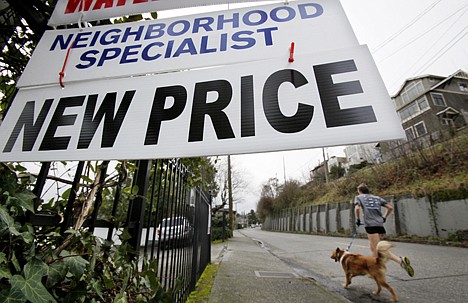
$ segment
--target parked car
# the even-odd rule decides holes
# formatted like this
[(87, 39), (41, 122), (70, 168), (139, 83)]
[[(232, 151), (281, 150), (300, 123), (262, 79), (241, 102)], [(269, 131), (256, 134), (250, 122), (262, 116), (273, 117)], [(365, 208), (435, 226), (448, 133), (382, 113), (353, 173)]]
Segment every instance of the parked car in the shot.
[(156, 231), (159, 245), (163, 247), (168, 245), (173, 246), (180, 244), (184, 244), (191, 240), (193, 235), (193, 229), (188, 219), (184, 217), (179, 216), (177, 217), (167, 218), (163, 219), (161, 225), (160, 223)]

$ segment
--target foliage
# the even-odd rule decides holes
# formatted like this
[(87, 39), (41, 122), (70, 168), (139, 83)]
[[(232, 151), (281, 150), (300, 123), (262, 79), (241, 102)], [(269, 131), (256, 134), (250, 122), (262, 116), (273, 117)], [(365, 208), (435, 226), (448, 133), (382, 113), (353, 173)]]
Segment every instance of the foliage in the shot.
[(344, 168), (340, 165), (332, 165), (334, 166), (330, 167), (329, 175), (330, 179), (335, 180), (340, 178), (344, 176), (346, 172)]
[(261, 196), (258, 202), (257, 207), (257, 212), (261, 221), (267, 216), (273, 212), (282, 209), (294, 206), (296, 206), (300, 200), (300, 183), (295, 180), (288, 180), (281, 187), (278, 183), (278, 179), (274, 178), (270, 178), (267, 183), (263, 185)]
[[(366, 183), (374, 194), (383, 196), (396, 195), (410, 195), (416, 197), (428, 196), (437, 201), (464, 199), (468, 198), (468, 153), (468, 134), (463, 133), (442, 143), (425, 148), (421, 146), (415, 146), (413, 150), (402, 153), (393, 161), (372, 165), (365, 163), (353, 166), (346, 176), (326, 183), (322, 182), (311, 182), (297, 188), (295, 194), (288, 194), (292, 199), (287, 203), (279, 200), (287, 186), (276, 188), (280, 189), (276, 195), (262, 195), (258, 202), (257, 211), (261, 220), (266, 216), (274, 211), (292, 206), (331, 203), (349, 201), (356, 195), (356, 188), (361, 183)], [(262, 188), (262, 193), (270, 193), (267, 189), (271, 187), (270, 181)]]
[(211, 240), (214, 241), (221, 240), (225, 240), (231, 237), (232, 233), (228, 225), (228, 221), (227, 217), (226, 217), (223, 222), (223, 215), (218, 213), (218, 214), (213, 215), (211, 219)]
[[(27, 30), (26, 26), (23, 25), (14, 30), (5, 26), (2, 28), (3, 34), (10, 34), (10, 39), (1, 50), (0, 63), (1, 70), (0, 95), (0, 121), (12, 100), (16, 92), (15, 85), (16, 81), (20, 76), (28, 61), (35, 43), (37, 42), (32, 34)], [(21, 20), (16, 20), (16, 23), (21, 24)]]
[(296, 205), (299, 198), (300, 190), (300, 186), (299, 181), (293, 180), (286, 181), (278, 195), (273, 201), (273, 208), (276, 210), (292, 207)]
[(203, 157), (194, 157), (192, 158), (184, 158), (180, 159), (181, 163), (187, 168), (190, 173), (188, 177), (188, 186), (193, 187), (200, 186), (205, 190), (210, 191), (213, 196), (217, 195), (219, 191), (219, 187), (216, 181), (216, 175), (217, 173), (216, 164), (218, 160), (217, 158)]
[[(171, 296), (162, 290), (156, 277), (156, 263), (143, 261), (143, 269), (138, 271), (138, 260), (129, 259), (136, 254), (125, 243), (127, 235), (123, 235), (123, 244), (117, 247), (108, 242), (96, 238), (81, 228), (81, 223), (100, 206), (100, 218), (115, 222), (124, 222), (128, 202), (138, 193), (138, 188), (132, 185), (132, 179), (137, 167), (135, 161), (116, 161), (113, 174), (104, 174), (110, 161), (99, 163), (86, 162), (85, 171), (82, 175), (78, 188), (63, 190), (72, 182), (64, 176), (70, 172), (70, 166), (75, 167), (72, 162), (61, 162), (64, 168), (59, 177), (51, 176), (57, 185), (57, 195), (48, 201), (43, 201), (31, 193), (30, 189), (36, 177), (19, 164), (0, 164), (0, 302), (167, 302)], [(0, 62), (2, 81), (0, 87), (0, 123), (14, 96), (16, 81), (24, 69), (41, 35), (55, 0), (38, 0), (28, 4), (23, 3), (24, 12), (16, 12), (12, 26), (6, 26), (1, 36), (4, 42)], [(40, 211), (60, 215), (72, 193), (77, 195), (73, 205), (74, 217), (80, 219), (75, 228), (63, 237), (58, 233), (59, 227), (35, 227), (28, 223), (27, 217), (35, 210), (33, 200), (37, 199)], [(180, 160), (189, 172), (186, 177), (189, 186), (202, 186), (216, 195), (218, 189), (215, 180), (216, 170), (211, 158), (188, 158)], [(17, 13), (32, 13), (41, 24), (30, 24)], [(127, 22), (142, 19), (138, 15), (117, 19), (116, 22)], [(98, 191), (102, 191), (102, 205), (95, 205), (94, 197)], [(114, 211), (113, 203), (119, 189), (119, 210)], [(98, 177), (101, 172), (106, 179), (101, 183)], [(154, 13), (150, 16), (155, 19), (158, 15)]]
[(170, 293), (165, 292), (159, 284), (157, 277), (157, 266), (155, 261), (149, 262), (143, 260), (142, 270), (138, 270), (138, 259), (132, 259), (131, 249), (126, 242), (130, 236), (124, 232), (121, 237), (123, 244), (117, 247), (110, 242), (102, 240), (83, 230), (71, 230), (67, 232), (67, 245), (63, 247), (64, 240), (57, 232), (56, 228), (35, 227), (25, 221), (25, 217), (34, 210), (34, 194), (28, 190), (26, 185), (19, 182), (11, 167), (2, 164), (0, 173), (0, 302), (163, 302), (170, 302)]
[(248, 224), (250, 225), (259, 223), (259, 220), (255, 211), (252, 209), (247, 215)]
[(261, 197), (268, 197), (274, 199), (278, 196), (280, 191), (281, 191), (281, 187), (277, 178), (271, 178), (264, 184), (263, 184), (261, 193)]
[(258, 217), (261, 222), (263, 222), (265, 218), (269, 215), (273, 213), (273, 204), (274, 198), (266, 196), (261, 196), (257, 204), (257, 209)]

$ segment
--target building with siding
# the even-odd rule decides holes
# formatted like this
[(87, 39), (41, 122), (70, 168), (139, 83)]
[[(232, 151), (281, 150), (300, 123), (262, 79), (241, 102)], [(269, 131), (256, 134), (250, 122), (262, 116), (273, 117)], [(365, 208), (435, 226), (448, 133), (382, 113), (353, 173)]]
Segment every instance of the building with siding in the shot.
[(399, 116), (408, 141), (424, 137), (428, 140), (436, 140), (445, 132), (454, 132), (466, 127), (468, 120), (468, 74), (464, 71), (460, 70), (447, 77), (428, 75), (407, 79), (392, 98)]
[(468, 73), (459, 69), (458, 71), (446, 77), (434, 75), (424, 75), (408, 79), (404, 82), (398, 91), (391, 97), (406, 135), (404, 140), (347, 146), (345, 150), (348, 165), (356, 164), (365, 161), (372, 163), (384, 162), (397, 157), (416, 148), (427, 147), (446, 139), (461, 131), (466, 132), (468, 121)]

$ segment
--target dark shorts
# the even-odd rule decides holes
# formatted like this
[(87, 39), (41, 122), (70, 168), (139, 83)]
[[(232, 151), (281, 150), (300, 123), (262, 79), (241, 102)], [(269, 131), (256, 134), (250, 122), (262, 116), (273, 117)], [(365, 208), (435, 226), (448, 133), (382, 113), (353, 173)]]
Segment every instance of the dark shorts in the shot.
[(386, 234), (386, 231), (384, 227), (382, 226), (372, 226), (368, 227), (365, 227), (366, 232), (369, 234)]

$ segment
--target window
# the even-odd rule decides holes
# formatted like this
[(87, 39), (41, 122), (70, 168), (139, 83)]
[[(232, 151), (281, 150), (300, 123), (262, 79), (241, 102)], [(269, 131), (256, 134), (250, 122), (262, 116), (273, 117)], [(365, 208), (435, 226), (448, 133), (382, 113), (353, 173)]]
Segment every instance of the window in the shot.
[(439, 106), (446, 106), (446, 104), (443, 95), (439, 93), (431, 93), (431, 96), (433, 100), (434, 105)]
[(415, 124), (414, 127), (417, 138), (418, 137), (425, 135), (427, 132), (425, 125), (425, 124), (422, 120), (422, 122)]
[(429, 108), (429, 105), (427, 100), (426, 97), (421, 97), (423, 98), (418, 99), (418, 101), (417, 101), (419, 109), (421, 112), (424, 111), (424, 110)]
[(400, 116), (401, 121), (409, 120), (410, 119), (429, 109), (429, 105), (427, 100), (425, 96), (424, 96), (420, 98), (415, 102), (411, 104), (402, 110), (398, 112)]
[(424, 87), (421, 81), (417, 81), (419, 82), (414, 82), (408, 85), (401, 94), (403, 102), (403, 105), (406, 104), (410, 102), (423, 93), (424, 93)]
[(403, 122), (404, 121), (413, 116), (417, 114), (418, 110), (418, 108), (417, 103), (414, 103), (399, 112), (400, 118)]
[(458, 84), (460, 91), (464, 92), (468, 92), (468, 84), (465, 82), (459, 82)]
[(408, 140), (410, 141), (414, 139), (415, 138), (413, 130), (413, 128), (411, 127), (407, 129), (405, 129), (405, 133)]
[(397, 108), (400, 108), (414, 100), (415, 98), (424, 93), (424, 87), (421, 81), (417, 81), (419, 82), (413, 82), (408, 84), (401, 92), (398, 96), (394, 98), (394, 101)]

